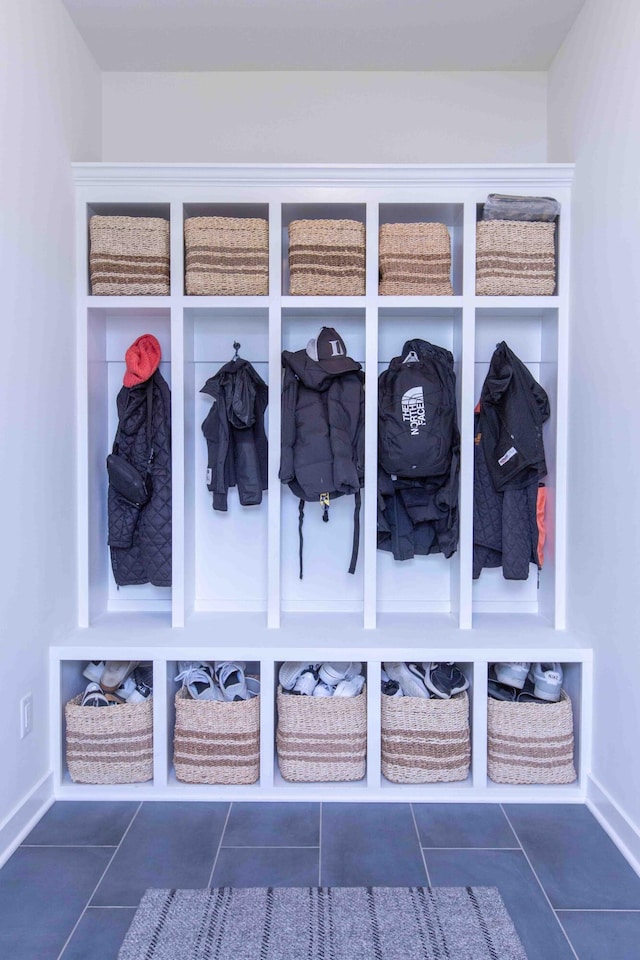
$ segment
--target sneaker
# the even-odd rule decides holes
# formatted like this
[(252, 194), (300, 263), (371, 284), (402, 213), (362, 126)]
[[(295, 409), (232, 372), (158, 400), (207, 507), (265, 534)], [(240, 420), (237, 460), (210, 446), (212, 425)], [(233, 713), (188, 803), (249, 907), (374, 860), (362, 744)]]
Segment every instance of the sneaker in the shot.
[(153, 662), (143, 662), (138, 665), (134, 671), (133, 675), (136, 682), (141, 682), (145, 684), (150, 688), (153, 689)]
[(556, 662), (547, 662), (543, 663), (532, 663), (528, 675), (529, 680), (534, 684), (535, 697), (548, 702), (556, 702), (560, 700), (562, 690), (563, 676), (563, 672), (561, 664)]
[(220, 661), (214, 662), (214, 676), (221, 691), (223, 700), (227, 702), (231, 702), (249, 699), (244, 671), (246, 668), (246, 662)]
[(385, 662), (384, 667), (385, 671), (389, 678), (397, 682), (404, 696), (411, 696), (423, 698), (430, 698), (430, 693), (425, 684), (425, 672), (423, 668), (420, 664), (413, 663), (393, 662)]
[(500, 662), (494, 664), (494, 668), (497, 681), (502, 684), (522, 690), (524, 686), (531, 664), (527, 662), (508, 663)]
[(246, 683), (248, 695), (248, 699), (251, 699), (260, 695), (260, 681), (257, 677), (246, 676)]
[(192, 699), (210, 701), (223, 701), (224, 698), (214, 679), (212, 665), (207, 662), (201, 662), (179, 661), (179, 672), (175, 678), (176, 682), (182, 682), (182, 686), (187, 689)]
[(320, 665), (318, 673), (319, 679), (323, 681), (329, 686), (336, 686), (340, 681), (345, 679), (349, 680), (362, 673), (362, 664), (359, 662), (327, 662)]
[(289, 661), (282, 663), (279, 672), (279, 682), (283, 689), (288, 691), (292, 690), (299, 675), (306, 670), (315, 670), (318, 665), (306, 662), (294, 662)]
[(305, 670), (297, 678), (291, 692), (309, 696), (314, 695), (315, 690), (318, 685), (318, 680), (316, 674), (310, 670)]
[(92, 681), (86, 686), (81, 703), (82, 706), (100, 707), (109, 706), (109, 702), (106, 697), (99, 684)]
[(87, 679), (95, 683), (99, 684), (105, 667), (105, 661), (95, 661), (96, 660), (88, 662), (83, 672), (83, 676)]
[(333, 697), (354, 697), (360, 695), (364, 687), (365, 679), (363, 675), (360, 674), (349, 679), (344, 679), (337, 684), (333, 691)]
[(513, 687), (502, 684), (495, 680), (490, 678), (488, 681), (488, 695), (494, 699), (504, 701), (516, 701), (518, 696), (518, 691)]
[(439, 663), (435, 662), (426, 662), (422, 664), (425, 670), (425, 685), (437, 698), (446, 699), (469, 688), (469, 681), (460, 669), (452, 662)]
[(386, 696), (391, 697), (402, 697), (403, 694), (397, 681), (388, 679), (381, 679), (381, 693)]
[(113, 694), (123, 702), (131, 704), (144, 702), (149, 699), (152, 694), (152, 688), (141, 680), (138, 675), (138, 670), (135, 670)]
[(335, 695), (335, 691), (337, 688), (330, 686), (323, 681), (317, 682), (312, 694), (315, 697), (331, 697)]
[(113, 692), (117, 690), (138, 665), (139, 661), (106, 661), (104, 669), (99, 682), (104, 692)]

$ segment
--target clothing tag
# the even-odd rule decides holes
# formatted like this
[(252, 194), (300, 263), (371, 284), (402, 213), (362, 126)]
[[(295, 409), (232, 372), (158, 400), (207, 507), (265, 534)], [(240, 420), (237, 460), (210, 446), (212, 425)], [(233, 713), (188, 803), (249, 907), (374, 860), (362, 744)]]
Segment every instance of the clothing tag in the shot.
[(325, 493), (321, 493), (319, 498), (321, 506), (329, 508), (330, 504), (330, 496), (329, 492)]
[(511, 447), (502, 457), (498, 459), (499, 466), (504, 466), (511, 458), (517, 454), (517, 451), (515, 447)]
[(212, 479), (212, 468), (208, 468), (207, 471), (207, 484), (210, 484)]

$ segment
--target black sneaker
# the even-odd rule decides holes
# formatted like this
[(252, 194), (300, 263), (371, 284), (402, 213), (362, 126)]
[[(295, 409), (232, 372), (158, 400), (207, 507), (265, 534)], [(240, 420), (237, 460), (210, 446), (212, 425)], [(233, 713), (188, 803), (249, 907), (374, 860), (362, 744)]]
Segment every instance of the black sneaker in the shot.
[(439, 698), (446, 699), (467, 689), (469, 685), (469, 681), (460, 669), (452, 662), (426, 662), (422, 664), (425, 671), (424, 683), (433, 695)]

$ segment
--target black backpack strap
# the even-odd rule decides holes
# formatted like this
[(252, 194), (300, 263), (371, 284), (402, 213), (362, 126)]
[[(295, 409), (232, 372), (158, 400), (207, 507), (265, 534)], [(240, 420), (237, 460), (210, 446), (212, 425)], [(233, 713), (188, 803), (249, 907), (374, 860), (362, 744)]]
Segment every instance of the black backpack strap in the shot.
[(354, 498), (355, 502), (354, 509), (354, 521), (353, 544), (350, 565), (348, 572), (354, 575), (356, 567), (359, 549), (360, 527), (361, 494), (359, 489), (355, 494)]
[(299, 521), (298, 525), (299, 539), (299, 579), (303, 580), (303, 536), (302, 532), (304, 515), (304, 499), (299, 499)]

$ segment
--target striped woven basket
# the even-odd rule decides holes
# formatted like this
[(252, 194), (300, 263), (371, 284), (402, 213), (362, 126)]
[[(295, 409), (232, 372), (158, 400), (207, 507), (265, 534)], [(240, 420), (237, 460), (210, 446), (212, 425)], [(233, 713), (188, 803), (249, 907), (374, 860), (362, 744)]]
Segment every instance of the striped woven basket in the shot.
[(290, 294), (300, 296), (361, 296), (365, 294), (365, 226), (361, 222), (348, 220), (300, 220), (289, 223), (289, 250)]
[(451, 246), (449, 233), (446, 225), (439, 223), (398, 223), (381, 225), (379, 233), (379, 269), (380, 273), (379, 294), (384, 296), (391, 295), (454, 295), (450, 279), (451, 267)]
[(504, 295), (552, 295), (555, 290), (555, 223), (494, 220), (477, 222), (476, 251), (476, 294), (493, 296)]
[(276, 741), (278, 759), (281, 775), (287, 781), (300, 782), (355, 781), (364, 778), (366, 766), (367, 718), (366, 717), (366, 685), (361, 694), (352, 698), (319, 698), (286, 694), (278, 686), (277, 699), (278, 719)]
[(93, 295), (168, 295), (170, 291), (170, 267), (169, 222), (161, 218), (91, 216), (90, 221), (90, 261), (91, 291)]
[(82, 693), (65, 704), (66, 736), (66, 759), (69, 772), (73, 782), (93, 784), (121, 784), (147, 781), (153, 778), (153, 710), (152, 697), (140, 704), (122, 704), (101, 708), (81, 706)]
[(577, 777), (573, 761), (574, 742), (572, 705), (569, 697), (563, 690), (560, 702), (542, 704), (501, 701), (488, 697), (488, 775), (493, 782), (513, 784), (564, 784), (574, 782)]
[(470, 767), (470, 753), (469, 701), (467, 693), (463, 692), (449, 699), (381, 696), (382, 736), (382, 775), (393, 783), (420, 783), (461, 781), (467, 778)]
[(268, 221), (263, 219), (216, 217), (196, 217), (187, 219), (184, 223), (186, 255), (186, 295), (251, 296), (268, 296)]
[(259, 776), (260, 738), (260, 696), (237, 702), (199, 701), (192, 699), (183, 687), (176, 693), (175, 700), (176, 717), (174, 735), (174, 750), (173, 759), (176, 778), (181, 782), (205, 784), (254, 784)]

